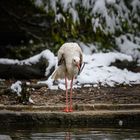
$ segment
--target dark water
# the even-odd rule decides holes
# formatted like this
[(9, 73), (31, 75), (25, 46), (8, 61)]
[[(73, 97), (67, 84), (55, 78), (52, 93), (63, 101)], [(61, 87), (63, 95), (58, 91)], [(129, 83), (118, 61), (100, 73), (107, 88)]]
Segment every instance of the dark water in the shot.
[(0, 140), (41, 140), (140, 140), (140, 129), (121, 129), (97, 128), (55, 128), (35, 126), (27, 126), (21, 127), (23, 126), (17, 127), (7, 127), (1, 126), (0, 129)]

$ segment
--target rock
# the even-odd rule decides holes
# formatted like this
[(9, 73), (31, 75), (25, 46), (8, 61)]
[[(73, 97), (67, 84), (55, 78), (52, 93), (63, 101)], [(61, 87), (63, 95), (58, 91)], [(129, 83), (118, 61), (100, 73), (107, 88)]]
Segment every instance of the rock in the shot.
[(117, 60), (115, 62), (111, 63), (111, 66), (116, 66), (117, 68), (124, 69), (126, 68), (127, 69), (134, 72), (140, 72), (140, 67), (137, 66), (137, 62), (135, 61), (130, 62), (126, 60), (123, 61)]

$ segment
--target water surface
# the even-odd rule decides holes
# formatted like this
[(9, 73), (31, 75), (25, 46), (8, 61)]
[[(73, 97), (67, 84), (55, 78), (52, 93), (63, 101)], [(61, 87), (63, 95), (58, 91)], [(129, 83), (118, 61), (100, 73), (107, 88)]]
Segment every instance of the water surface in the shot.
[(140, 129), (120, 129), (110, 128), (112, 129), (106, 128), (58, 128), (52, 127), (54, 128), (46, 127), (28, 126), (24, 127), (20, 126), (21, 127), (0, 127), (0, 140), (5, 140), (7, 139), (3, 139), (8, 136), (10, 138), (13, 140), (140, 140)]

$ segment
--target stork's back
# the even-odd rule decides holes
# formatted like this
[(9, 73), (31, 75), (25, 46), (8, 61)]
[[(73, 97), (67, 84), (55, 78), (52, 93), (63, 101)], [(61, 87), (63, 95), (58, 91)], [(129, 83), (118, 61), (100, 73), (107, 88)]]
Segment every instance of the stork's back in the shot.
[(78, 74), (78, 69), (76, 68), (72, 65), (72, 61), (74, 57), (79, 57), (82, 65), (83, 58), (82, 54), (82, 50), (81, 49), (77, 43), (66, 43), (64, 44), (60, 47), (60, 48), (58, 52), (58, 63), (59, 65), (55, 72), (54, 71), (53, 77), (54, 79), (63, 78), (65, 77), (65, 74), (68, 78), (69, 79), (73, 78), (71, 77), (73, 76), (77, 74)]

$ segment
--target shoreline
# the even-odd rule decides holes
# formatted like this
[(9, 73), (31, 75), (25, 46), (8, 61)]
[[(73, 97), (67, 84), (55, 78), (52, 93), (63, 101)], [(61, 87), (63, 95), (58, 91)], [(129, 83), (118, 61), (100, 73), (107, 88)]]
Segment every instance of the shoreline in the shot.
[(84, 105), (74, 106), (74, 108), (77, 107), (77, 108), (74, 112), (70, 113), (66, 113), (61, 111), (64, 106), (63, 105), (57, 106), (59, 105), (53, 106), (44, 106), (14, 105), (8, 106), (4, 105), (0, 105), (0, 126), (4, 125), (6, 126), (23, 124), (26, 125), (35, 125), (56, 126), (66, 126), (64, 127), (74, 126), (79, 127), (77, 126), (84, 127), (106, 127), (111, 128), (109, 127), (122, 128), (140, 128), (140, 104), (117, 104), (113, 105), (109, 104), (92, 104), (88, 105)]

